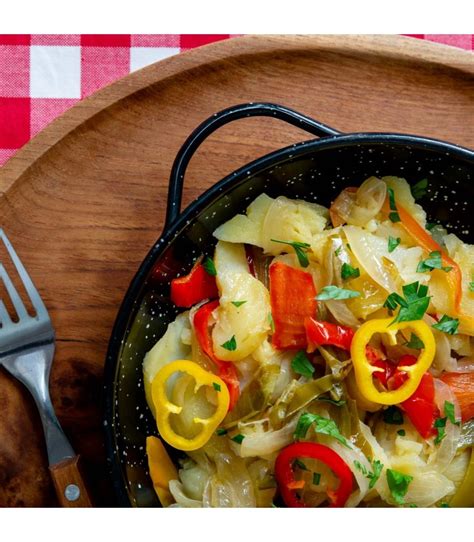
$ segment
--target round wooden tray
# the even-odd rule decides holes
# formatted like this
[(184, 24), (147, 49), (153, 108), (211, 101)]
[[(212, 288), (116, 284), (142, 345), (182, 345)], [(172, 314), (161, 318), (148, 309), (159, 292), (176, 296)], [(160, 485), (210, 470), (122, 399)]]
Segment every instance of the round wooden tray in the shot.
[[(100, 403), (103, 367), (110, 330), (123, 295), (135, 271), (162, 229), (169, 171), (175, 155), (188, 134), (204, 119), (220, 109), (242, 102), (265, 101), (284, 104), (342, 131), (380, 131), (412, 133), (443, 139), (466, 146), (474, 146), (474, 135), (470, 121), (474, 112), (474, 66), (472, 53), (398, 36), (250, 36), (213, 44), (173, 57), (136, 72), (79, 103), (39, 134), (0, 170), (0, 225), (4, 228), (39, 289), (50, 312), (57, 334), (57, 350), (51, 377), (51, 393), (59, 419), (77, 451), (85, 458), (88, 482), (99, 506), (114, 504), (111, 489), (106, 479)], [(49, 477), (39, 418), (25, 389), (0, 371), (0, 506), (47, 506), (56, 504)], [(224, 128), (211, 137), (192, 162), (184, 198), (185, 204), (227, 173), (257, 157), (309, 136), (272, 119), (248, 119)]]

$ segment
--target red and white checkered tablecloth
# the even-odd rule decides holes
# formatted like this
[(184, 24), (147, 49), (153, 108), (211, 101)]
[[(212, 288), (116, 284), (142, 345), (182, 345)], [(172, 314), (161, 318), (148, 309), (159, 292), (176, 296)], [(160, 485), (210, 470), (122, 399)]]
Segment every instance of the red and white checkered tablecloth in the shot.
[[(0, 35), (0, 166), (35, 135), (54, 119), (81, 99), (119, 78), (156, 61), (201, 45), (232, 37), (228, 35)], [(450, 45), (472, 51), (474, 47), (474, 37), (470, 35), (437, 35), (419, 34), (412, 37)]]

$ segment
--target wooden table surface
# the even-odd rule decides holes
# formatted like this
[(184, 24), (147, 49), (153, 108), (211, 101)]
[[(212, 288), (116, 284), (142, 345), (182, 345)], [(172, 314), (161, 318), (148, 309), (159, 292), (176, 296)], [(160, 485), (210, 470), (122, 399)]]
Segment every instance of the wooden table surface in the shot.
[[(163, 225), (168, 176), (174, 156), (190, 131), (210, 114), (239, 102), (270, 101), (289, 106), (343, 131), (381, 131), (415, 133), (473, 147), (474, 70), (472, 53), (397, 36), (248, 36), (195, 49), (136, 72), (82, 101), (45, 129), (0, 170), (0, 223), (25, 263), (48, 308), (57, 333), (57, 350), (51, 377), (51, 393), (57, 414), (75, 449), (84, 457), (88, 483), (98, 505), (113, 505), (113, 495), (106, 475), (101, 413), (102, 372), (110, 330), (126, 288), (147, 251), (159, 235)], [(2, 370), (0, 383), (0, 506), (57, 506), (49, 475), (38, 414), (27, 392)], [(229, 172), (252, 159), (293, 142), (309, 138), (307, 134), (271, 119), (248, 119), (226, 127), (214, 134), (191, 162), (184, 202), (189, 203), (202, 191)]]

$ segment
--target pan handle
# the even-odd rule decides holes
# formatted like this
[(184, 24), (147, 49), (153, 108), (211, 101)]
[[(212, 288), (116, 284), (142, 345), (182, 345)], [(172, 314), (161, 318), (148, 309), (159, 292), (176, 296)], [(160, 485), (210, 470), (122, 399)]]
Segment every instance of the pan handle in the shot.
[(267, 103), (250, 103), (233, 106), (216, 113), (200, 124), (191, 134), (178, 152), (172, 167), (169, 185), (167, 204), (167, 210), (164, 229), (168, 229), (179, 216), (181, 207), (183, 186), (185, 173), (190, 160), (198, 148), (208, 136), (220, 127), (233, 121), (247, 117), (262, 116), (273, 117), (305, 130), (314, 135), (320, 137), (340, 135), (340, 132), (311, 118), (291, 109), (277, 104)]

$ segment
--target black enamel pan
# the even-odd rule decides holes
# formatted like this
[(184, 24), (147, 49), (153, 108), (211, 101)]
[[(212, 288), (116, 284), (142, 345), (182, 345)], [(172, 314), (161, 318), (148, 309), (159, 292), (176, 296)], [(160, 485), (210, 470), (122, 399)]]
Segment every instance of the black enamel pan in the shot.
[[(148, 472), (145, 445), (146, 436), (156, 433), (156, 425), (145, 402), (141, 366), (144, 355), (162, 335), (178, 312), (169, 299), (169, 281), (179, 273), (188, 272), (198, 255), (212, 253), (215, 242), (212, 233), (216, 227), (244, 210), (262, 191), (273, 197), (283, 195), (328, 205), (345, 186), (358, 185), (368, 177), (390, 175), (403, 177), (413, 184), (426, 177), (429, 181), (428, 193), (422, 201), (430, 222), (440, 222), (467, 242), (474, 242), (471, 201), (474, 195), (474, 151), (450, 143), (412, 135), (377, 133), (359, 133), (343, 134), (306, 116), (279, 105), (256, 103), (235, 106), (214, 115), (202, 123), (188, 138), (175, 159), (170, 178), (166, 219), (163, 233), (144, 260), (125, 295), (114, 326), (107, 355), (105, 377), (105, 417), (104, 421), (109, 466), (119, 506), (159, 506)], [(306, 130), (316, 138), (278, 150), (243, 166), (211, 187), (181, 213), (180, 209), (185, 172), (192, 156), (203, 141), (218, 128), (234, 120), (252, 116), (274, 117)], [(169, 450), (173, 460), (180, 456), (175, 450)]]

